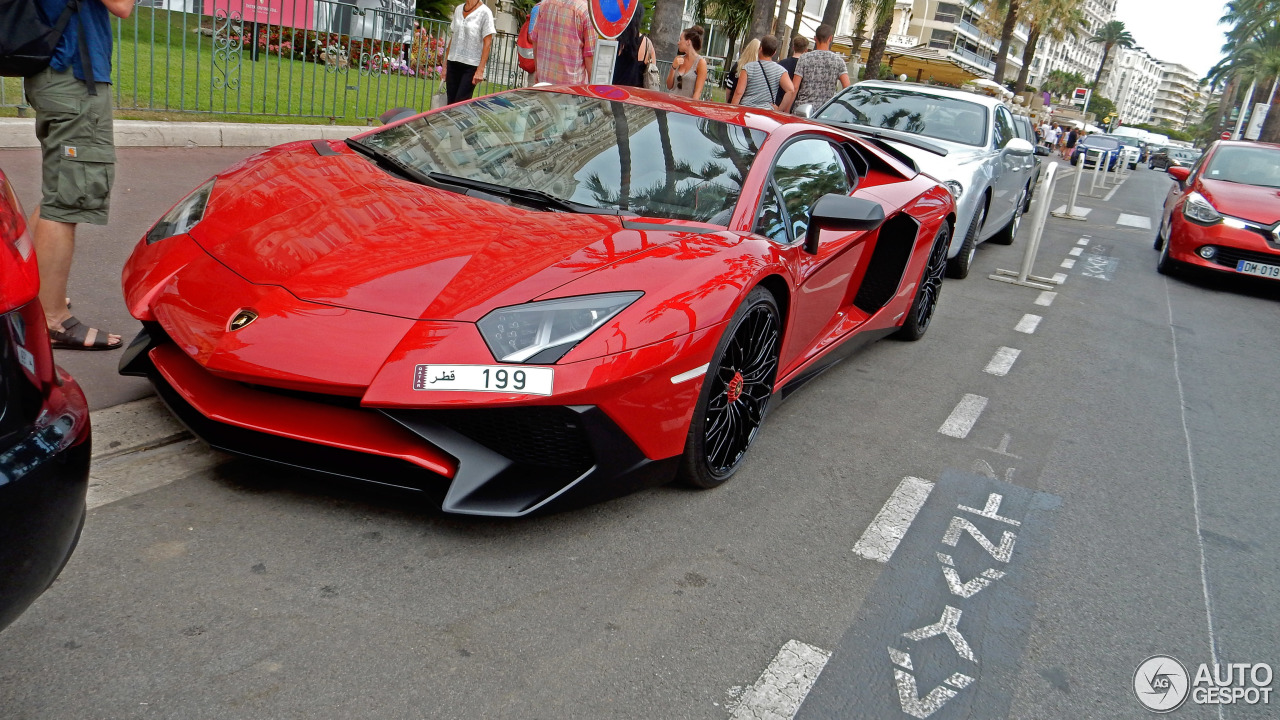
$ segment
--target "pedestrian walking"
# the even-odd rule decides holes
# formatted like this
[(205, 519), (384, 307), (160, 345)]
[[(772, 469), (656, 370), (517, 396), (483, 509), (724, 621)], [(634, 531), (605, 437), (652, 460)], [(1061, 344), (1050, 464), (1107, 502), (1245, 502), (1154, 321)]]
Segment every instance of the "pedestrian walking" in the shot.
[(802, 55), (797, 62), (794, 78), (795, 91), (793, 103), (781, 106), (784, 111), (790, 111), (793, 106), (809, 105), (815, 109), (832, 98), (839, 89), (849, 86), (850, 82), (844, 58), (830, 50), (834, 29), (830, 25), (822, 24), (815, 30), (814, 43), (815, 49)]
[(727, 102), (731, 104), (735, 102), (737, 83), (742, 70), (747, 64), (755, 62), (759, 56), (760, 39), (752, 39), (743, 47), (737, 60), (725, 75), (722, 83), (726, 91)]
[[(36, 115), (36, 133), (42, 151), (42, 200), (30, 219), (40, 277), (40, 297), (53, 347), (86, 350), (108, 350), (122, 347), (122, 337), (87, 326), (71, 315), (66, 294), (78, 223), (107, 225), (115, 158), (111, 94), (112, 32), (109, 15), (128, 19), (135, 0), (81, 0), (56, 46), (50, 66), (25, 79), (25, 94)], [(68, 0), (37, 0), (46, 18), (60, 18)]]
[(451, 27), (451, 35), (446, 52), (446, 101), (449, 105), (472, 98), (476, 87), (484, 80), (485, 67), (489, 57), (493, 38), (496, 33), (492, 11), (480, 0), (467, 0), (454, 9)]
[[(656, 56), (651, 40), (640, 32), (644, 17), (644, 5), (639, 5), (631, 21), (618, 38), (617, 60), (614, 67), (613, 84), (634, 87), (650, 87), (646, 81), (649, 68), (654, 67), (656, 73)], [(657, 89), (656, 85), (649, 89)]]
[(591, 19), (590, 7), (587, 0), (542, 0), (536, 23), (531, 25), (529, 34), (534, 46), (534, 56), (537, 70), (536, 81), (554, 84), (583, 84), (589, 81), (597, 35)]
[[(789, 77), (794, 85), (795, 77), (795, 71), (798, 60), (809, 48), (809, 39), (801, 35), (796, 35), (791, 42), (791, 56), (777, 62), (787, 71)], [(776, 104), (781, 105), (783, 100), (783, 95), (780, 89), (779, 93), (776, 97)]]
[[(772, 59), (779, 46), (777, 38), (771, 35), (765, 35), (760, 41), (757, 61), (746, 63), (740, 71), (732, 103), (758, 108), (778, 110), (793, 101), (795, 89), (786, 70)], [(783, 96), (782, 103), (774, 102), (780, 90)]]
[(1072, 153), (1081, 136), (1081, 134), (1079, 130), (1073, 127), (1068, 134), (1065, 145), (1063, 157), (1066, 158)]
[(1053, 124), (1048, 126), (1048, 127), (1044, 134), (1043, 143), (1047, 149), (1052, 150), (1056, 145), (1059, 134), (1059, 127), (1055, 124)]
[(677, 46), (678, 52), (671, 65), (666, 80), (667, 89), (675, 94), (700, 100), (707, 73), (707, 64), (705, 58), (700, 55), (704, 33), (703, 28), (696, 25), (682, 32)]

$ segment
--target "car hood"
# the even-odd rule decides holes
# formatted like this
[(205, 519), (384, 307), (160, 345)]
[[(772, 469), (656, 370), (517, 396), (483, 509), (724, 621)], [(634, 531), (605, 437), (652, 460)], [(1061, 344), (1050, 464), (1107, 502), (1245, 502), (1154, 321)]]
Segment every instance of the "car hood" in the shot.
[(894, 142), (891, 138), (884, 138), (913, 160), (921, 171), (940, 181), (957, 180), (967, 185), (967, 179), (971, 176), (977, 165), (993, 155), (989, 150), (936, 141), (929, 138), (921, 138), (949, 150), (947, 155), (943, 156), (903, 143)]
[(1222, 214), (1236, 217), (1265, 225), (1270, 225), (1280, 221), (1280, 189), (1201, 178), (1199, 184), (1200, 193)]
[(321, 157), (307, 144), (274, 149), (219, 176), (205, 218), (189, 233), (210, 255), (253, 284), (282, 286), (301, 300), (400, 317), (427, 320), (476, 320), (495, 307), (527, 302), (580, 276), (623, 259), (654, 244), (640, 233), (624, 229), (618, 217), (532, 211), (419, 185), (387, 174), (365, 158), (346, 151)]

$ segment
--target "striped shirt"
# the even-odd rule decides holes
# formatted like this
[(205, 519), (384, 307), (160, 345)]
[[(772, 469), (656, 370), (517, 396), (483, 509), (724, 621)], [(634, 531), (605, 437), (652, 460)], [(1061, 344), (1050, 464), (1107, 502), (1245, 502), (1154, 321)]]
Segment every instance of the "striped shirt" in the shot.
[(586, 64), (593, 55), (597, 36), (591, 18), (587, 0), (542, 0), (536, 24), (531, 27), (529, 33), (533, 43), (537, 70), (536, 81), (556, 84), (577, 84), (589, 82), (589, 69)]

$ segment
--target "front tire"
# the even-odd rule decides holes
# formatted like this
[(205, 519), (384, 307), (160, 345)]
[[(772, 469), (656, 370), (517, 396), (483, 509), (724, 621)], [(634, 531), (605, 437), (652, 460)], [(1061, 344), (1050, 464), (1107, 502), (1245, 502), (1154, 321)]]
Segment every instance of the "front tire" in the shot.
[(963, 279), (967, 277), (970, 271), (978, 242), (978, 238), (987, 213), (985, 198), (973, 219), (957, 256), (948, 261), (946, 271), (947, 276), (956, 279)]
[(1024, 212), (1024, 208), (1029, 191), (1026, 187), (1021, 192), (1015, 204), (1015, 210), (1014, 215), (1006, 226), (996, 235), (991, 238), (992, 243), (1003, 245), (1011, 245), (1015, 240)]
[(950, 227), (944, 222), (937, 234), (914, 300), (903, 326), (893, 336), (899, 339), (913, 341), (921, 339), (927, 330), (938, 305), (943, 278), (947, 263), (946, 254), (950, 239)]
[(718, 345), (703, 382), (703, 387), (691, 422), (679, 473), (681, 481), (696, 488), (709, 489), (723, 484), (738, 470), (763, 421), (771, 399), (778, 367), (782, 330), (778, 304), (767, 288), (755, 287), (736, 311)]
[(1157, 270), (1160, 274), (1168, 276), (1176, 276), (1182, 264), (1170, 257), (1171, 239), (1165, 239), (1161, 244), (1159, 258), (1157, 264)]

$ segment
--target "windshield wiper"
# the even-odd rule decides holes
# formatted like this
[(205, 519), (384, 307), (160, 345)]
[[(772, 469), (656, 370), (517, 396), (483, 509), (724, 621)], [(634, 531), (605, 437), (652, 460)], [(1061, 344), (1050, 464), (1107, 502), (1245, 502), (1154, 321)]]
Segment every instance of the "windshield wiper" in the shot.
[(556, 196), (541, 190), (505, 186), (494, 183), (437, 172), (431, 172), (426, 175), (432, 182), (477, 190), (501, 197), (512, 199), (541, 208), (575, 213), (592, 214), (621, 215), (621, 210), (614, 208), (606, 208), (579, 203)]
[(345, 139), (346, 144), (357, 152), (373, 160), (380, 166), (416, 183), (439, 189), (446, 189), (442, 184), (416, 168), (380, 150), (351, 139)]

